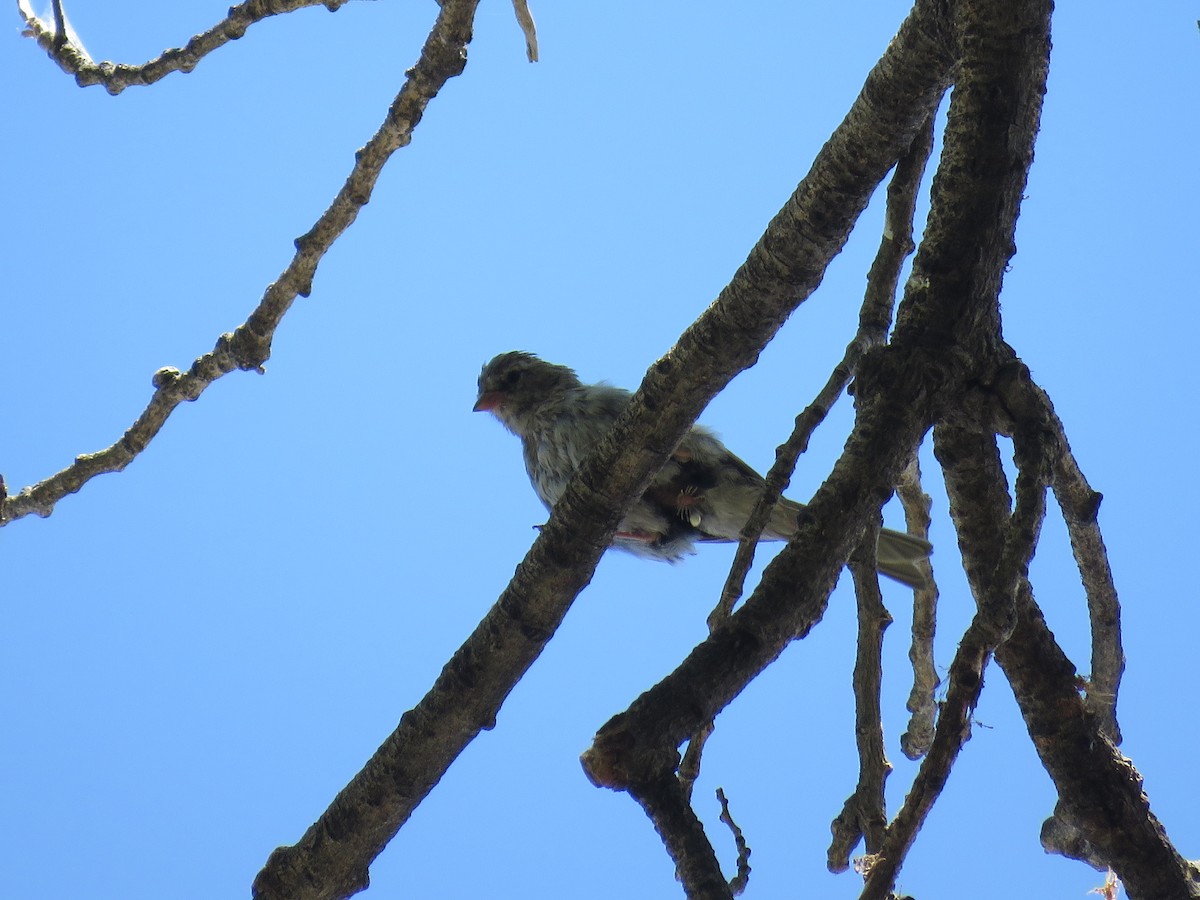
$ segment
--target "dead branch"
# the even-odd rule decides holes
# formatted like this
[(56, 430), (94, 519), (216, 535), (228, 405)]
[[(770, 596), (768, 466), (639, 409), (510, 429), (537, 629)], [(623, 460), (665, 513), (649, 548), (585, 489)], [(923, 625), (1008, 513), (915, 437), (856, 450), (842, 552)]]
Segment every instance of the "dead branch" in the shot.
[(266, 18), (318, 5), (334, 13), (350, 0), (250, 0), (229, 8), (227, 16), (208, 30), (191, 38), (184, 47), (167, 49), (158, 57), (140, 65), (107, 62), (94, 62), (67, 22), (60, 0), (53, 0), (54, 22), (46, 22), (35, 14), (27, 0), (18, 0), (19, 11), (25, 23), (25, 35), (33, 38), (66, 73), (73, 75), (78, 86), (103, 85), (109, 94), (114, 96), (131, 86), (148, 86), (175, 72), (190, 73), (204, 57), (230, 42), (242, 38), (250, 26)]
[[(940, 684), (934, 660), (933, 645), (936, 629), (936, 614), (939, 591), (936, 581), (931, 577), (927, 584), (914, 592), (909, 658), (913, 669), (914, 683), (905, 707), (911, 714), (908, 725), (900, 738), (901, 750), (910, 759), (919, 759), (928, 751), (933, 738), (936, 715), (936, 691)], [(931, 498), (922, 490), (919, 458), (914, 456), (904, 471), (897, 487), (897, 495), (905, 509), (908, 532), (929, 538)]]
[(877, 574), (874, 548), (880, 527), (877, 520), (868, 529), (850, 561), (857, 602), (857, 649), (852, 681), (855, 700), (855, 737), (859, 760), (859, 778), (855, 789), (831, 825), (832, 839), (827, 854), (827, 866), (831, 872), (840, 872), (850, 868), (850, 854), (860, 839), (864, 839), (868, 855), (881, 850), (887, 827), (885, 792), (886, 780), (892, 769), (885, 750), (881, 694), (883, 677), (882, 654), (884, 633), (893, 620), (884, 605)]
[(751, 870), (749, 863), (751, 851), (741, 829), (733, 819), (729, 809), (728, 801), (723, 789), (717, 788), (716, 795), (721, 807), (720, 821), (727, 825), (733, 835), (737, 851), (737, 873), (729, 884), (731, 894), (735, 897), (743, 893), (748, 883)]

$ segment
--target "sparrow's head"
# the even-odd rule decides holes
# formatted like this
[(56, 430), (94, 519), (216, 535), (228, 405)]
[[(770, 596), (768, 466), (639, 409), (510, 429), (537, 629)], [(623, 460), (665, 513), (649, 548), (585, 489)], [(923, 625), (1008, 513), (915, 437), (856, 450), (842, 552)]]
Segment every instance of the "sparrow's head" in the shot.
[(534, 355), (523, 351), (510, 351), (497, 356), (483, 367), (478, 381), (479, 393), (473, 411), (489, 411), (511, 430), (520, 434), (526, 418), (548, 400), (560, 397), (568, 390), (580, 387), (581, 383), (573, 370), (567, 367), (545, 362)]

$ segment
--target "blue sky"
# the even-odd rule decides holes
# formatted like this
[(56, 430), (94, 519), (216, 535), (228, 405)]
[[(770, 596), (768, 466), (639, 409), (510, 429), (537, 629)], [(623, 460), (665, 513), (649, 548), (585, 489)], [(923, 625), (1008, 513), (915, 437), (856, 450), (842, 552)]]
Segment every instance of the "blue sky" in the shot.
[[(543, 520), (514, 439), (490, 418), (470, 413), (480, 364), (516, 347), (577, 368), (583, 378), (631, 386), (724, 285), (838, 122), (908, 8), (900, 2), (764, 3), (535, 4), (543, 61), (530, 66), (508, 3), (482, 4), (467, 71), (432, 102), (411, 144), (392, 159), (368, 207), (319, 267), (311, 298), (299, 300), (279, 330), (265, 376), (234, 373), (176, 412), (151, 447), (123, 473), (96, 478), (44, 520), (24, 519), (4, 529), (0, 699), (5, 888), (15, 897), (241, 897), (273, 846), (295, 841), (415, 702), (503, 588)], [(184, 75), (118, 96), (76, 87), (11, 21), (0, 57), (5, 84), (3, 416), (0, 469), (13, 492), (114, 441), (144, 408), (157, 367), (184, 367), (247, 316), (341, 184), (414, 60), (435, 12), (434, 3), (365, 2), (270, 19)], [(1059, 8), (1042, 132), (1002, 299), (1006, 337), (1053, 398), (1086, 475), (1105, 496), (1101, 519), (1124, 609), (1127, 672), (1120, 705), (1126, 752), (1141, 769), (1154, 808), (1184, 855), (1200, 856), (1196, 720), (1177, 699), (1195, 693), (1194, 632), (1179, 621), (1195, 595), (1193, 342), (1199, 330), (1195, 95), (1200, 55), (1195, 9), (1173, 0), (1137, 10), (1107, 1)], [(679, 567), (609, 553), (554, 640), (500, 713), (498, 727), (470, 746), (373, 867), (370, 897), (680, 897), (667, 855), (630, 798), (590, 787), (577, 761), (597, 728), (670, 670), (703, 635), (733, 549), (710, 546)], [(824, 621), (747, 690), (719, 719), (695, 800), (730, 871), (733, 853), (711, 792), (721, 784), (753, 849), (750, 896), (856, 897), (858, 878), (824, 872), (829, 822), (853, 787), (853, 597), (844, 578)], [(1054, 799), (1000, 672), (991, 668), (972, 738), (900, 877), (900, 887), (923, 898), (1036, 896), (1081, 897), (1102, 878), (1079, 864), (1043, 855), (1036, 835)], [(702, 416), (741, 457), (763, 469), (850, 339), (882, 214), (875, 202), (818, 292)], [(67, 6), (94, 58), (138, 63), (214, 24), (224, 4), (104, 2)], [(1061, 524), (1051, 515), (1033, 568), (1034, 589), (1061, 644), (1087, 672), (1086, 609)], [(933, 458), (925, 449), (941, 600), (937, 662), (947, 666), (971, 611)], [(897, 749), (908, 688), (906, 592), (891, 584), (885, 691), (892, 813), (916, 770)], [(852, 420), (843, 401), (802, 459), (790, 494), (803, 501), (835, 460)]]

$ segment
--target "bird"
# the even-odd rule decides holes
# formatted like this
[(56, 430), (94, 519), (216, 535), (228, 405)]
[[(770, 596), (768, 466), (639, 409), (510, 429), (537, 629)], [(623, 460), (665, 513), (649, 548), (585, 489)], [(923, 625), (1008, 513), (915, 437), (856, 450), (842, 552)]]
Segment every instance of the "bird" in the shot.
[[(547, 362), (527, 351), (509, 351), (498, 355), (482, 367), (473, 411), (490, 413), (521, 441), (525, 466), (535, 492), (548, 511), (554, 507), (571, 477), (629, 404), (632, 393), (605, 383), (584, 384), (570, 367)], [(766, 484), (763, 477), (729, 450), (711, 430), (697, 423), (690, 428), (639, 500), (629, 509), (614, 535), (613, 546), (645, 558), (674, 563), (695, 552), (696, 542), (736, 542)], [(923, 538), (882, 528), (877, 547), (878, 572), (915, 589), (929, 584), (928, 566), (923, 565), (933, 546)], [(759, 540), (787, 540), (795, 534), (803, 504), (780, 497)]]

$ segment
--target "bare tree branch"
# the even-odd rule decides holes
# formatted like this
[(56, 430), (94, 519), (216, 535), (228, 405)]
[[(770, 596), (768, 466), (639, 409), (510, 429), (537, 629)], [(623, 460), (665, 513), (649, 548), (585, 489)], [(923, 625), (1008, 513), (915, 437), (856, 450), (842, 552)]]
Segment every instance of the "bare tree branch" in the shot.
[[(967, 296), (986, 290), (981, 302), (963, 306), (968, 315), (955, 322), (936, 321), (922, 303), (901, 307), (902, 325), (923, 325), (935, 331), (965, 329), (975, 333), (975, 353), (1000, 353), (998, 295), (1039, 122), (1049, 48), (1049, 4), (1036, 1), (1008, 4), (997, 2), (962, 3), (955, 22), (962, 54), (926, 241), (916, 261), (911, 286), (918, 300), (927, 276), (931, 291), (961, 289)], [(973, 562), (971, 584), (980, 608), (951, 665), (949, 693), (938, 722), (932, 747), (869, 875), (862, 897), (885, 897), (968, 732), (970, 711), (977, 701), (988, 656), (1016, 627), (1016, 589), (1027, 592), (1027, 571), (1044, 514), (1047, 467), (1045, 430), (1023, 424), (1015, 433), (1019, 467), (1017, 508), (1009, 520), (1003, 478), (992, 436), (940, 425), (934, 435), (945, 434), (939, 459), (946, 471), (951, 507), (965, 557)], [(964, 506), (967, 486), (995, 497), (986, 529)], [(952, 437), (965, 446), (946, 451)]]
[(278, 279), (268, 286), (259, 305), (234, 332), (221, 335), (212, 351), (198, 358), (184, 374), (171, 367), (160, 369), (153, 378), (154, 393), (147, 407), (119, 440), (100, 452), (80, 455), (70, 466), (0, 503), (0, 526), (31, 514), (48, 517), (58, 501), (98, 475), (123, 470), (151, 441), (180, 403), (197, 399), (209, 385), (222, 376), (236, 370), (260, 371), (269, 357), (275, 330), (297, 296), (308, 296), (317, 267), (327, 251), (355, 220), (369, 200), (381, 171), (394, 152), (409, 143), (427, 105), (449, 79), (464, 71), (476, 0), (447, 0), (415, 64), (376, 134), (357, 152), (355, 164), (339, 193), (309, 232), (296, 240), (297, 252)]
[(743, 893), (748, 883), (751, 870), (749, 859), (751, 852), (741, 829), (733, 819), (729, 809), (728, 801), (723, 789), (717, 788), (716, 795), (721, 807), (720, 821), (726, 824), (733, 836), (737, 850), (737, 874), (729, 882), (730, 891), (735, 897)]
[(529, 9), (527, 0), (513, 0), (514, 13), (525, 37), (526, 43), (527, 57), (530, 62), (537, 62), (539, 58), (538, 41), (535, 22)]
[(792, 640), (805, 636), (823, 614), (828, 595), (851, 548), (857, 544), (868, 515), (877, 515), (899, 474), (902, 460), (910, 457), (935, 412), (931, 399), (952, 400), (946, 384), (930, 387), (929, 370), (911, 365), (912, 359), (897, 355), (889, 359), (884, 373), (861, 392), (859, 420), (833, 473), (813, 498), (794, 540), (769, 564), (758, 587), (727, 623), (694, 649), (678, 668), (602, 728), (583, 760), (588, 775), (596, 784), (629, 791), (640, 802), (643, 785), (655, 784), (678, 764), (677, 746), (688, 734), (721, 711)]
[(1120, 631), (1120, 606), (1097, 516), (1102, 496), (1091, 488), (1073, 456), (1062, 425), (1047, 394), (1025, 376), (1013, 380), (1011, 393), (1005, 393), (1006, 384), (997, 385), (1009, 407), (1028, 407), (1027, 415), (1037, 419), (1050, 434), (1055, 446), (1052, 486), (1067, 525), (1072, 549), (1080, 571), (1087, 598), (1092, 637), (1091, 668), (1085, 700), (1089, 712), (1097, 718), (1105, 735), (1118, 746), (1122, 741), (1116, 717), (1116, 702), (1125, 662)]
[[(255, 898), (345, 898), (368, 885), (370, 865), (471, 739), (493, 724), (505, 698), (546, 645), (593, 571), (619, 520), (711, 397), (747, 366), (818, 283), (878, 183), (905, 148), (889, 192), (888, 218), (854, 342), (780, 450), (710, 622), (710, 634), (671, 675), (602, 727), (582, 763), (594, 783), (628, 791), (653, 819), (690, 897), (731, 898), (744, 886), (750, 852), (721, 792), (717, 795), (738, 847), (738, 876), (727, 883), (690, 800), (713, 717), (788, 646), (820, 621), (839, 571), (851, 551), (860, 617), (855, 683), (860, 783), (835, 822), (829, 867), (840, 871), (861, 836), (872, 854), (863, 897), (885, 897), (966, 740), (992, 654), (1006, 675), (1060, 800), (1042, 835), (1048, 849), (1117, 869), (1134, 898), (1200, 897), (1200, 871), (1174, 851), (1142, 792), (1140, 775), (1119, 752), (1115, 704), (1123, 665), (1119, 605), (1096, 517), (1101, 498), (1080, 472), (1050, 401), (1003, 341), (998, 299), (1039, 120), (1049, 46), (1049, 0), (920, 0), (840, 127), (716, 302), (648, 372), (628, 411), (577, 475), (504, 592), (423, 698), (296, 845), (275, 850), (254, 883)], [(0, 477), (0, 525), (32, 513), (44, 516), (96, 474), (121, 470), (152, 441), (175, 407), (233, 369), (263, 371), (278, 324), (298, 295), (308, 296), (320, 260), (368, 201), (383, 165), (410, 137), (431, 97), (463, 69), (477, 0), (438, 0), (443, 7), (414, 69), (332, 205), (296, 244), (297, 253), (248, 319), (184, 372), (168, 366), (154, 373), (151, 403), (119, 441), (10, 498)], [(881, 506), (898, 486), (912, 527), (928, 529), (928, 500), (920, 489), (915, 449), (933, 424), (977, 613), (951, 665), (948, 697), (934, 728), (932, 646), (936, 593), (918, 596), (914, 612), (912, 723), (903, 740), (906, 753), (929, 753), (892, 826), (885, 825), (884, 785), (887, 775), (880, 704), (882, 636), (889, 620), (870, 561)], [(184, 71), (264, 17), (316, 4), (314, 0), (250, 0), (205, 34), (139, 67), (92, 62), (57, 0), (49, 25), (18, 0), (28, 32), (80, 86), (102, 83), (111, 94)], [(1028, 581), (1028, 565), (1038, 541), (1048, 484), (1055, 489), (1086, 590), (1093, 635), (1092, 681), (1082, 700), (1075, 671), (1046, 626)], [(857, 420), (845, 452), (810, 504), (795, 536), (736, 615), (757, 537), (807, 441), (854, 374)], [(901, 264), (912, 248), (912, 208), (932, 141), (932, 113), (957, 61), (957, 83), (926, 241), (915, 263), (891, 345), (885, 345)], [(1016, 506), (1012, 514), (992, 417), (1013, 434), (1017, 463)], [(538, 40), (525, 0), (513, 1), (533, 61)], [(682, 765), (677, 747), (691, 737)], [(323, 0), (332, 12), (347, 0)]]
[[(68, 39), (68, 28), (64, 9), (61, 0), (52, 0), (52, 10), (54, 18), (54, 33), (51, 45), (53, 51), (57, 53)], [(25, 10), (23, 5), (19, 1), (19, 10), (24, 14)]]
[(896, 302), (899, 279), (904, 262), (914, 251), (914, 223), (918, 196), (932, 149), (934, 137), (934, 117), (932, 114), (918, 132), (908, 150), (898, 161), (887, 191), (884, 232), (867, 277), (867, 288), (860, 317), (858, 338), (863, 350), (884, 345), (892, 321), (892, 315)]
[(827, 866), (831, 872), (842, 872), (850, 867), (850, 854), (861, 838), (865, 840), (867, 854), (880, 852), (887, 829), (885, 793), (886, 780), (892, 769), (885, 751), (881, 695), (882, 687), (882, 653), (884, 633), (893, 620), (884, 605), (876, 570), (875, 544), (878, 538), (879, 524), (877, 520), (868, 529), (850, 561), (856, 594), (858, 626), (856, 659), (852, 680), (855, 699), (855, 736), (859, 759), (859, 777), (855, 790), (831, 825), (832, 839), (827, 855)]
[[(935, 666), (933, 645), (936, 629), (936, 613), (939, 590), (935, 580), (931, 577), (925, 585), (916, 589), (914, 593), (909, 658), (913, 669), (914, 683), (905, 707), (911, 714), (908, 725), (900, 740), (902, 752), (910, 759), (918, 759), (928, 751), (933, 738), (936, 713), (936, 692), (940, 683)], [(931, 498), (922, 490), (919, 459), (915, 454), (903, 472), (897, 486), (897, 494), (905, 510), (908, 532), (929, 539)]]
[[(1116, 727), (1107, 698), (1098, 703), (1080, 698), (1075, 668), (1058, 647), (1030, 593), (1019, 598), (1017, 627), (1011, 639), (997, 651), (997, 659), (1009, 680), (1042, 762), (1056, 785), (1060, 800), (1042, 832), (1046, 849), (1116, 870), (1131, 898), (1200, 896), (1200, 867), (1182, 858), (1170, 843), (1141, 789), (1141, 776), (1113, 745), (1108, 730)], [(1045, 437), (1045, 469), (1064, 489), (1059, 499), (1068, 522), (1077, 513), (1080, 497), (1093, 496), (1076, 468), (1047, 395), (1032, 382), (1024, 366), (1012, 366), (996, 386), (1017, 432), (1037, 430)], [(1099, 653), (1119, 651), (1119, 623), (1106, 559), (1098, 566), (1094, 554), (1102, 552), (1102, 541), (1079, 565), (1100, 573), (1101, 603), (1112, 602), (1113, 619), (1101, 630), (1100, 641), (1113, 641)], [(1094, 519), (1095, 502), (1084, 500), (1093, 509), (1090, 527), (1099, 541)], [(1063, 502), (1063, 495), (1077, 499), (1075, 505)], [(991, 511), (992, 505), (983, 502), (981, 512)], [(1088, 604), (1095, 624), (1095, 604)], [(1119, 664), (1109, 677), (1119, 677)]]
[[(904, 158), (898, 164), (896, 174), (889, 186), (884, 239), (868, 277), (868, 292), (878, 299), (864, 307), (860, 320), (860, 334), (873, 327), (877, 343), (881, 343), (891, 322), (892, 298), (896, 292), (902, 262), (914, 248), (913, 235), (917, 196), (933, 146), (934, 120), (932, 116)], [(938, 682), (933, 659), (933, 645), (938, 587), (932, 576), (925, 585), (914, 590), (911, 656), (914, 669), (914, 686), (907, 705), (913, 717), (901, 739), (902, 751), (912, 759), (918, 745), (924, 753), (932, 739), (934, 720), (934, 693)], [(896, 491), (905, 511), (907, 532), (929, 539), (930, 499), (921, 489), (919, 459), (915, 453), (897, 481)], [(930, 567), (930, 560), (919, 564)], [(868, 841), (868, 852), (875, 850)]]
[(707, 620), (710, 630), (718, 628), (729, 618), (744, 589), (744, 583), (752, 565), (759, 540), (774, 507), (789, 483), (799, 457), (806, 451), (812, 435), (825, 419), (853, 376), (854, 368), (865, 346), (857, 336), (847, 347), (844, 355), (814, 399), (796, 418), (792, 433), (776, 451), (776, 459), (768, 471), (762, 494), (741, 533), (741, 539), (719, 599)]
[(137, 66), (110, 62), (95, 63), (81, 44), (74, 39), (63, 14), (60, 0), (54, 2), (54, 23), (48, 23), (39, 18), (26, 0), (18, 0), (19, 11), (25, 22), (25, 35), (33, 38), (65, 72), (74, 76), (78, 86), (103, 85), (110, 95), (117, 95), (129, 86), (147, 86), (174, 72), (190, 73), (204, 56), (243, 36), (250, 26), (266, 18), (320, 4), (333, 13), (350, 0), (250, 0), (229, 8), (227, 16), (207, 31), (192, 37), (184, 47), (165, 50), (159, 57)]
[[(996, 658), (1009, 681), (1036, 748), (1060, 795), (1054, 817), (1065, 823), (1092, 852), (1087, 861), (1094, 863), (1106, 862), (1117, 873), (1131, 898), (1142, 900), (1167, 897), (1200, 898), (1200, 868), (1179, 855), (1151, 810), (1138, 771), (1100, 731), (1101, 721), (1093, 716), (1076, 689), (1076, 669), (1055, 641), (1031, 595), (1019, 599), (1017, 626), (1010, 640), (997, 651)], [(1067, 853), (1070, 847), (1052, 846), (1046, 849)]]

